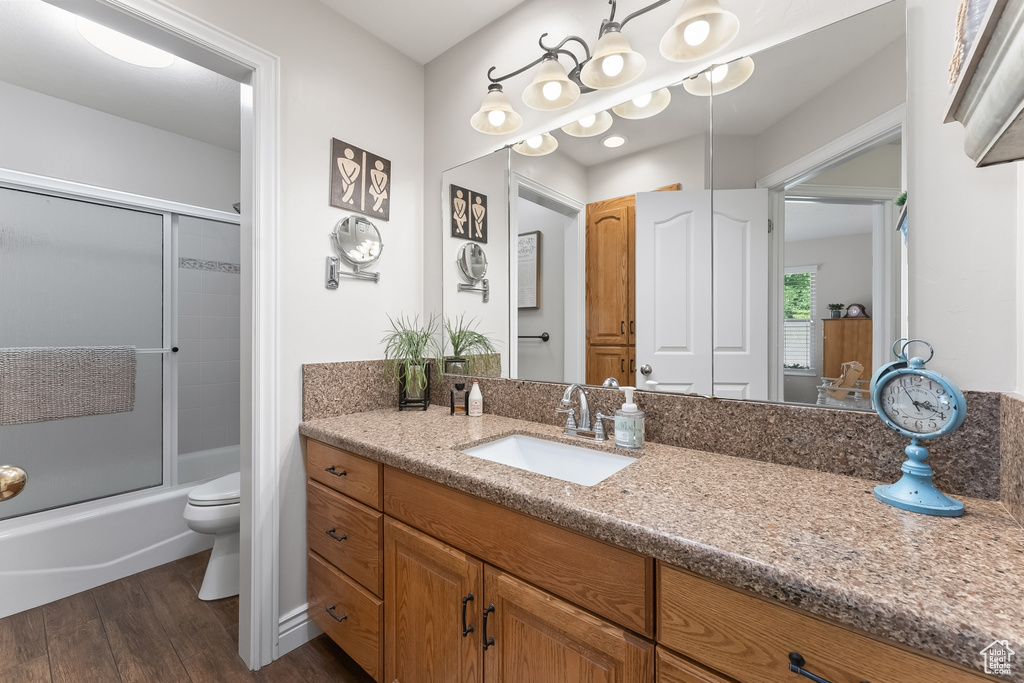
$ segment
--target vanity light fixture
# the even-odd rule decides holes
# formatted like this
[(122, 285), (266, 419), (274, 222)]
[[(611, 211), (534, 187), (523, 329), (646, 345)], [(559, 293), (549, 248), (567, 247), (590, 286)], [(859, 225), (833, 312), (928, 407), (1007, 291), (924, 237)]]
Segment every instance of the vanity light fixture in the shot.
[(660, 44), (660, 52), (667, 59), (678, 62), (693, 61), (706, 57), (720, 50), (732, 42), (739, 30), (739, 21), (736, 15), (721, 8), (719, 0), (686, 0), (681, 8), (673, 25), (664, 35)]
[(558, 141), (550, 133), (546, 132), (531, 137), (512, 145), (512, 149), (520, 154), (528, 156), (542, 156), (554, 152), (558, 146)]
[(76, 22), (77, 30), (88, 42), (105, 53), (122, 61), (138, 66), (150, 68), (162, 68), (170, 66), (174, 61), (174, 55), (110, 28), (78, 16)]
[(562, 131), (569, 135), (576, 137), (591, 137), (603, 133), (609, 129), (613, 122), (612, 116), (606, 111), (601, 111), (594, 114), (585, 116), (580, 119), (562, 127)]
[(601, 143), (608, 148), (616, 148), (620, 147), (626, 143), (628, 139), (624, 135), (618, 134), (612, 134), (602, 139)]
[(754, 71), (754, 61), (748, 56), (723, 64), (713, 66), (683, 81), (683, 88), (692, 95), (703, 96), (720, 95), (737, 88), (748, 80)]
[(615, 114), (626, 119), (643, 119), (651, 117), (665, 110), (671, 101), (671, 95), (668, 88), (662, 88), (653, 92), (639, 96), (612, 108)]
[[(556, 110), (572, 105), (584, 93), (621, 86), (638, 78), (645, 68), (646, 58), (633, 50), (622, 30), (631, 20), (665, 4), (670, 0), (658, 0), (616, 21), (617, 0), (608, 0), (611, 10), (608, 18), (602, 21), (593, 51), (584, 39), (574, 35), (568, 36), (556, 45), (546, 45), (544, 41), (548, 33), (542, 34), (539, 40), (542, 55), (520, 68), (499, 77), (494, 77), (495, 67), (488, 69), (489, 89), (481, 108), (471, 119), (471, 125), (480, 132), (499, 135), (516, 131), (522, 121), (502, 92), (500, 83), (540, 65), (532, 81), (523, 94), (524, 103), (531, 108), (541, 110)], [(675, 23), (661, 40), (661, 52), (671, 59), (696, 59), (722, 48), (735, 37), (739, 25), (735, 15), (722, 9), (716, 0), (687, 0)], [(573, 61), (573, 67), (567, 71), (560, 61), (561, 56)], [(570, 42), (579, 45), (571, 51), (567, 46)]]

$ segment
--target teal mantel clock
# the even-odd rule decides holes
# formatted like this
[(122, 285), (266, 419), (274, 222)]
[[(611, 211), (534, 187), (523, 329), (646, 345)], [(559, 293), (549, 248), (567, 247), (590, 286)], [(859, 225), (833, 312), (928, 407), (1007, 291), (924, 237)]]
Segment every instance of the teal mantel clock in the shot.
[[(923, 514), (954, 517), (963, 515), (963, 504), (939, 491), (932, 482), (933, 470), (926, 462), (929, 452), (920, 442), (949, 434), (961, 426), (966, 416), (966, 402), (960, 389), (942, 374), (924, 368), (935, 354), (931, 345), (919, 339), (900, 339), (895, 342), (892, 349), (898, 360), (879, 367), (872, 378), (870, 388), (873, 407), (885, 424), (911, 440), (905, 451), (907, 458), (901, 468), (904, 474), (896, 484), (876, 486), (873, 493), (878, 500), (899, 508)], [(907, 357), (908, 348), (913, 344), (923, 344), (929, 348), (929, 358)]]

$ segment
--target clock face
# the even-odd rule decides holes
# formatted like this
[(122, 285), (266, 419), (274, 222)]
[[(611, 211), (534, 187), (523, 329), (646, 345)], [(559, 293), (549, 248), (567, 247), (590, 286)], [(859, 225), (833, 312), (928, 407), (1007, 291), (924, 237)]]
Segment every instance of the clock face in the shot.
[(925, 376), (907, 373), (897, 375), (886, 381), (878, 395), (879, 404), (885, 416), (894, 423), (906, 431), (918, 434), (929, 434), (939, 431), (955, 418), (954, 400), (940, 384)]
[(851, 304), (847, 309), (847, 317), (860, 317), (864, 316), (864, 309), (861, 305), (857, 304)]

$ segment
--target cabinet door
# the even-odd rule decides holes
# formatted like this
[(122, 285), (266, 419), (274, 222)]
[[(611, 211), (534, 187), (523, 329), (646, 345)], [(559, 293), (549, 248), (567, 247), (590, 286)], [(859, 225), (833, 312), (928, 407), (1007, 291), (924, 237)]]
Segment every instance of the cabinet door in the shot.
[(842, 362), (859, 361), (864, 367), (861, 379), (870, 379), (873, 370), (872, 355), (872, 319), (860, 319), (841, 318), (823, 320), (823, 357), (822, 376), (836, 379), (840, 376)]
[(633, 256), (632, 241), (633, 237), (634, 197), (630, 196), (587, 205), (586, 254), (586, 272), (587, 340), (589, 344), (606, 345), (629, 343), (629, 324), (631, 320), (633, 290), (631, 260)]
[(622, 386), (628, 386), (632, 384), (629, 369), (629, 363), (631, 352), (631, 347), (625, 346), (588, 346), (586, 363), (587, 367), (586, 384), (600, 385), (609, 377), (615, 377)]
[(487, 616), (485, 637), (490, 644), (484, 656), (486, 683), (654, 683), (655, 669), (653, 644), (488, 565), (486, 570), (486, 605), (495, 609)]
[[(481, 615), (482, 611), (482, 565), (478, 560), (390, 518), (385, 519), (385, 680), (389, 683), (479, 683), (482, 679)], [(463, 630), (463, 613), (465, 617), (467, 634)]]

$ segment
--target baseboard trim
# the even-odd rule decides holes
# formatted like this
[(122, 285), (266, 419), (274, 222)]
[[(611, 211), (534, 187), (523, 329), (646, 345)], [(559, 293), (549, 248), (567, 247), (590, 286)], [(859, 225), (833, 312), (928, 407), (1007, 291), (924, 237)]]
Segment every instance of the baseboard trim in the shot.
[(322, 630), (308, 617), (308, 604), (303, 604), (281, 617), (279, 624), (278, 651), (275, 656), (276, 659), (299, 647), (321, 634)]

